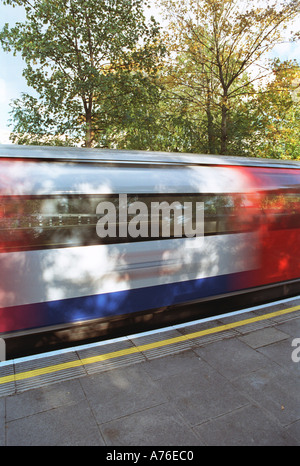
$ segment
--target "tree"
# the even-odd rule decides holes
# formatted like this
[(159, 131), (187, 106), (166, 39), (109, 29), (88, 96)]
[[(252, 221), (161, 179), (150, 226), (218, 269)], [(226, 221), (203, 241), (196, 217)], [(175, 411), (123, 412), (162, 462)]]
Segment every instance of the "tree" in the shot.
[(118, 77), (107, 92), (105, 103), (99, 112), (95, 115), (94, 126), (99, 132), (99, 134), (96, 142), (96, 146), (113, 148), (146, 150), (151, 148), (157, 132), (157, 119), (159, 116), (158, 110), (161, 97), (161, 90), (158, 82), (157, 71), (155, 71), (151, 77), (143, 71), (133, 69), (127, 72), (123, 71)]
[[(158, 60), (163, 51), (163, 47), (159, 40), (159, 27), (153, 17), (147, 24), (143, 10), (147, 4), (147, 0), (7, 0), (3, 3), (23, 5), (26, 11), (26, 21), (10, 28), (7, 23), (0, 34), (0, 40), (5, 51), (21, 52), (27, 66), (23, 72), (28, 84), (37, 92), (37, 98), (26, 94), (14, 102), (12, 114), (14, 125), (15, 138), (19, 140), (19, 133), (25, 135), (25, 141), (53, 143), (59, 142), (65, 144), (73, 143), (85, 139), (85, 147), (91, 147), (101, 136), (100, 120), (104, 121), (111, 109), (110, 101), (116, 101), (118, 96), (124, 94), (124, 89), (138, 97), (136, 90), (141, 86), (148, 86), (153, 89), (151, 78), (154, 79)], [(134, 85), (129, 87), (132, 80)]]
[(253, 102), (254, 104), (253, 119), (256, 128), (255, 132), (256, 142), (254, 149), (257, 156), (290, 159), (300, 159), (300, 99), (299, 95), (300, 81), (300, 67), (296, 62), (290, 61), (286, 61), (274, 60), (272, 64), (273, 75), (269, 82), (257, 94)]
[[(299, 0), (288, 0), (281, 4), (279, 0), (275, 0), (273, 4), (265, 1), (261, 7), (256, 0), (243, 1), (239, 0), (184, 0), (180, 2), (173, 0), (161, 0), (161, 4), (170, 23), (169, 42), (173, 44), (173, 53), (175, 57), (175, 65), (179, 53), (184, 54), (188, 63), (188, 68), (182, 72), (178, 80), (182, 92), (185, 86), (187, 99), (192, 93), (194, 100), (196, 93), (207, 115), (207, 128), (211, 150), (214, 150), (212, 137), (213, 133), (213, 109), (218, 108), (220, 127), (220, 153), (224, 154), (228, 152), (229, 124), (229, 117), (237, 98), (242, 99), (251, 90), (254, 82), (266, 75), (264, 67), (255, 76), (251, 77), (250, 72), (254, 65), (260, 65), (262, 57), (282, 38), (285, 26), (299, 15)], [(193, 71), (188, 71), (192, 63)], [(246, 71), (249, 78), (245, 79)]]
[[(197, 147), (193, 147), (193, 152), (199, 150), (206, 153), (216, 154), (221, 152), (221, 130), (222, 120), (221, 116), (222, 96), (222, 92), (218, 81), (215, 76), (212, 64), (202, 60), (199, 52), (196, 60), (193, 54), (193, 43), (191, 40), (187, 45), (187, 49), (176, 54), (176, 60), (168, 66), (165, 79), (165, 85), (166, 93), (169, 94), (169, 100), (173, 103), (171, 107), (176, 109), (176, 113), (183, 115), (185, 112), (185, 121), (189, 121), (193, 128), (194, 135), (198, 132), (198, 139), (194, 136), (193, 140)], [(232, 97), (230, 103), (230, 111), (226, 122), (227, 126), (227, 149), (232, 153), (243, 153), (242, 147), (237, 138), (243, 128), (246, 129), (249, 122), (246, 117), (245, 110), (247, 107), (247, 100), (245, 96), (241, 99), (239, 94), (235, 97)], [(250, 77), (244, 72), (237, 81), (232, 85), (232, 90), (239, 86), (248, 87), (248, 92), (253, 92), (253, 86)]]

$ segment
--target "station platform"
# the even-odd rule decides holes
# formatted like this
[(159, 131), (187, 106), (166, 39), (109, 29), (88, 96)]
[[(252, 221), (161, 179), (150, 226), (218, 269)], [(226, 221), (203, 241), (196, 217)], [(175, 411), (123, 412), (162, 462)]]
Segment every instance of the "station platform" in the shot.
[[(208, 445), (249, 445), (300, 446), (300, 297), (222, 316), (222, 309), (217, 319), (206, 319), (164, 329), (32, 357), (0, 363), (0, 446), (93, 445), (106, 447), (107, 455), (117, 455), (120, 448), (134, 446), (137, 455), (139, 446), (174, 447), (180, 451)], [(145, 455), (131, 458), (134, 463), (148, 457)]]

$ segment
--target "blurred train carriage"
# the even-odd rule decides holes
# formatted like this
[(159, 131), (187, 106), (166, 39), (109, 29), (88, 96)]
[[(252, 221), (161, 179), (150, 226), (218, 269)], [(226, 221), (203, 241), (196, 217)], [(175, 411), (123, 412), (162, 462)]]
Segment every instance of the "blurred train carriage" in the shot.
[[(251, 291), (282, 287), (278, 297), (299, 292), (300, 268), (300, 163), (294, 162), (213, 156), (61, 148), (2, 146), (0, 152), (0, 335), (4, 337), (53, 329), (74, 328), (78, 325), (146, 313), (153, 309), (170, 308), (176, 321), (176, 305), (203, 302), (218, 297), (241, 295), (247, 296)], [(125, 234), (118, 215), (115, 229), (122, 235), (99, 237), (96, 228), (100, 217), (96, 210), (100, 202), (112, 202), (118, 214), (120, 194), (126, 194), (128, 211), (134, 202), (142, 202), (147, 206), (149, 217), (144, 220), (150, 225), (150, 206), (154, 202), (179, 202), (181, 206), (190, 201), (194, 213), (196, 202), (204, 202), (204, 237), (174, 236), (174, 222), (170, 216), (170, 234), (165, 235), (161, 225), (165, 220), (160, 216), (154, 220), (160, 224), (158, 237), (153, 237), (149, 226), (147, 237)]]

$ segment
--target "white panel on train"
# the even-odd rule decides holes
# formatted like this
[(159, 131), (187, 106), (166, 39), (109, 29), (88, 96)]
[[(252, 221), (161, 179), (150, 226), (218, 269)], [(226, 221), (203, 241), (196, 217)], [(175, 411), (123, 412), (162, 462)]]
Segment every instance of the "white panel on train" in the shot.
[(256, 269), (259, 265), (259, 258), (255, 249), (255, 232), (227, 235), (170, 240), (162, 240), (146, 242), (54, 249), (23, 252), (0, 253), (0, 269), (5, 270), (0, 288), (0, 307), (78, 297), (165, 284), (236, 273)]

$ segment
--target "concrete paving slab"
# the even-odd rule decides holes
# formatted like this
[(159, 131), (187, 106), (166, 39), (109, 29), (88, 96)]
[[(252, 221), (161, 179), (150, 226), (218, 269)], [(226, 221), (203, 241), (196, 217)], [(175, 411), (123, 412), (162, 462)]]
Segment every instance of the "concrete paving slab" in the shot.
[(194, 428), (194, 431), (202, 438), (206, 445), (211, 446), (288, 446), (295, 445), (295, 440), (291, 437), (287, 431), (281, 429), (273, 420), (268, 417), (262, 409), (253, 404), (249, 404), (227, 414), (211, 420)]
[(132, 446), (130, 445), (141, 446), (147, 444), (147, 446), (191, 446), (201, 446), (203, 444), (199, 438), (185, 422), (184, 420), (168, 402), (161, 405), (153, 407), (147, 409), (107, 423), (100, 426), (100, 427), (107, 445)]
[(21, 418), (7, 423), (7, 446), (61, 446), (76, 445), (89, 446), (98, 445), (100, 446), (105, 444), (88, 402), (85, 400), (71, 406), (61, 406), (57, 408), (48, 410), (34, 415)]
[(243, 406), (249, 402), (247, 397), (242, 394), (231, 384), (223, 377), (216, 372), (207, 380), (203, 379), (202, 381), (198, 386), (198, 391), (191, 396), (186, 396), (183, 392), (181, 397), (173, 398), (173, 404), (182, 415), (188, 424), (192, 426), (202, 423), (210, 419), (224, 414)]
[(237, 389), (242, 392), (251, 399), (259, 406), (261, 410), (268, 412), (269, 416), (283, 426), (287, 426), (295, 422), (300, 419), (299, 377), (291, 375), (290, 371), (282, 369), (271, 364), (261, 370), (248, 374), (234, 380), (234, 384)]
[[(274, 361), (283, 368), (291, 370), (291, 374), (294, 374), (300, 376), (300, 363), (297, 363), (292, 360), (292, 353), (296, 348), (292, 346), (293, 339), (292, 338), (260, 348), (257, 349), (258, 352), (270, 359), (268, 360)], [(299, 385), (300, 383), (300, 378), (299, 379)]]
[(166, 397), (148, 375), (140, 363), (126, 368), (118, 369), (93, 375), (82, 379), (81, 383), (87, 399), (99, 424), (110, 421), (159, 404), (167, 401)]
[(6, 403), (6, 421), (10, 421), (29, 416), (61, 406), (69, 406), (85, 399), (85, 395), (78, 379), (74, 380), (69, 380), (39, 388), (26, 391), (7, 398)]
[(198, 370), (191, 370), (188, 372), (182, 372), (180, 371), (175, 375), (164, 377), (157, 380), (156, 381), (157, 386), (167, 395), (169, 400), (173, 399), (180, 398), (184, 396), (187, 398), (191, 398), (197, 395), (202, 392), (203, 388), (203, 384), (205, 380), (210, 381), (214, 384), (214, 379), (217, 372), (211, 367), (204, 360), (199, 360)]
[(300, 445), (300, 420), (298, 420), (287, 427), (286, 430), (291, 437), (295, 439), (295, 444)]
[(286, 333), (294, 337), (300, 337), (300, 317), (297, 318), (288, 320), (283, 323), (277, 325), (277, 329)]
[(239, 337), (239, 340), (245, 343), (252, 348), (255, 349), (283, 340), (290, 338), (288, 334), (277, 329), (273, 327), (268, 328), (260, 329)]
[(233, 338), (216, 342), (206, 346), (207, 347), (196, 348), (195, 351), (199, 356), (210, 364), (229, 380), (236, 377), (240, 377), (243, 374), (251, 372), (269, 364), (269, 359), (262, 354), (251, 348), (237, 338)]

